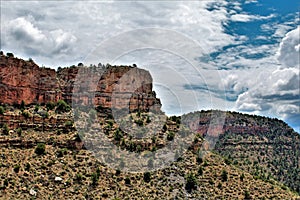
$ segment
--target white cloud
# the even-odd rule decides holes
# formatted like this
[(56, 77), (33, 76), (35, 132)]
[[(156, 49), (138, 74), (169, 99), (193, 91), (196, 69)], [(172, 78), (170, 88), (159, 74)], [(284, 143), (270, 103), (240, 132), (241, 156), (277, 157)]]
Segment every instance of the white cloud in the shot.
[(78, 39), (71, 33), (60, 29), (56, 29), (52, 30), (44, 29), (34, 20), (32, 16), (27, 17), (20, 17), (13, 19), (9, 21), (4, 24), (4, 28), (3, 39), (6, 41), (4, 49), (6, 48), (13, 52), (17, 55), (19, 54), (26, 55), (35, 59), (43, 58), (53, 59), (57, 59), (61, 58), (65, 55), (67, 55), (73, 51), (73, 46)]
[[(153, 1), (149, 2), (131, 1), (124, 2), (118, 1), (103, 2), (95, 1), (75, 1), (70, 4), (70, 2), (41, 1), (30, 3), (25, 1), (11, 2), (3, 2), (2, 7), (1, 22), (6, 23), (18, 18), (22, 18), (28, 21), (29, 16), (32, 20), (30, 22), (37, 35), (40, 34), (46, 36), (46, 42), (41, 43), (38, 49), (34, 44), (27, 43), (28, 48), (23, 48), (21, 43), (17, 45), (14, 37), (5, 37), (5, 43), (2, 44), (4, 49), (20, 54), (37, 57), (41, 60), (50, 64), (57, 60), (55, 64), (63, 64), (66, 62), (82, 60), (88, 53), (87, 49), (91, 50), (97, 47), (103, 41), (126, 31), (150, 27), (174, 30), (184, 34), (191, 38), (202, 47), (204, 53), (208, 54), (216, 50), (234, 42), (234, 37), (224, 32), (224, 27), (221, 25), (226, 23), (228, 19), (226, 7), (226, 2), (215, 0), (217, 1), (201, 1), (185, 2), (177, 1), (172, 3), (168, 2), (159, 2)], [(8, 35), (9, 29), (5, 28), (0, 30), (2, 35)], [(206, 9), (213, 3), (217, 9), (211, 10)], [(35, 50), (34, 55), (29, 55), (29, 49)], [(67, 33), (62, 37), (59, 31)], [(47, 49), (44, 53), (40, 48)], [(56, 34), (60, 34), (58, 39)], [(162, 44), (167, 41), (161, 41)], [(59, 41), (60, 39), (66, 42)]]
[(19, 18), (13, 20), (9, 22), (8, 27), (9, 32), (10, 30), (10, 34), (14, 35), (16, 39), (21, 40), (24, 38), (28, 39), (29, 41), (36, 42), (44, 42), (42, 41), (46, 39), (46, 37), (42, 32), (41, 30), (40, 30), (36, 27), (30, 22), (28, 21), (23, 17), (19, 17)]
[(275, 17), (275, 16), (276, 15), (272, 14), (268, 16), (260, 16), (256, 15), (242, 14), (234, 14), (236, 15), (232, 15), (231, 18), (232, 21), (241, 22), (247, 22), (255, 20), (262, 20), (269, 19)]
[(299, 67), (300, 62), (299, 61), (299, 55), (300, 35), (300, 26), (297, 27), (297, 28), (287, 33), (280, 43), (280, 47), (278, 51), (278, 59), (284, 66), (291, 67)]

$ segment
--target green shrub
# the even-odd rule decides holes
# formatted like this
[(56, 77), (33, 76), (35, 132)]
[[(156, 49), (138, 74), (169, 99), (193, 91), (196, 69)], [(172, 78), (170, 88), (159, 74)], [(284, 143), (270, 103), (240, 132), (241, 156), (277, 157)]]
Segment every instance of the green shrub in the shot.
[(131, 183), (131, 181), (129, 177), (126, 177), (125, 180), (125, 184), (130, 185)]
[(249, 191), (245, 191), (244, 196), (246, 197), (243, 199), (248, 199), (246, 200), (251, 199), (251, 197)]
[(144, 124), (143, 120), (139, 119), (133, 121), (139, 126), (143, 126)]
[(6, 56), (8, 57), (12, 57), (13, 59), (14, 55), (14, 54), (10, 52), (7, 52)]
[(20, 164), (19, 166), (18, 164), (14, 166), (14, 171), (15, 173), (19, 173), (20, 168)]
[(117, 129), (114, 134), (114, 138), (116, 141), (120, 141), (123, 137), (123, 135), (121, 131), (119, 130), (121, 129)]
[(22, 100), (20, 105), (20, 109), (23, 110), (25, 109), (25, 104), (24, 100)]
[(65, 124), (65, 126), (73, 126), (73, 122), (71, 121), (66, 121)]
[(147, 115), (146, 122), (148, 125), (151, 121), (150, 117), (148, 116)]
[(78, 173), (77, 172), (75, 179), (78, 183), (82, 182), (83, 178), (82, 174)]
[(39, 105), (35, 105), (34, 111), (37, 112), (39, 109)]
[(223, 182), (224, 182), (228, 180), (228, 172), (225, 170), (223, 170), (221, 176)]
[(55, 107), (55, 103), (53, 102), (48, 102), (46, 105), (47, 110), (53, 110)]
[(243, 181), (245, 177), (244, 173), (242, 173), (240, 177), (240, 180)]
[(176, 134), (172, 131), (169, 131), (167, 135), (167, 140), (172, 141), (174, 139), (175, 135)]
[(22, 135), (22, 128), (20, 126), (16, 131), (19, 137)]
[(22, 111), (22, 114), (27, 120), (30, 116), (29, 112), (25, 111)]
[(57, 152), (57, 157), (62, 157), (67, 154), (68, 150), (65, 148), (61, 149), (60, 148)]
[(5, 111), (4, 107), (2, 106), (0, 106), (0, 115), (3, 115)]
[(151, 179), (151, 175), (150, 172), (144, 172), (143, 176), (144, 174), (143, 179), (143, 180), (148, 183), (148, 181), (149, 183)]
[(71, 110), (71, 108), (64, 100), (60, 100), (57, 102), (56, 111), (56, 112), (60, 113), (63, 112), (67, 112)]
[(162, 129), (164, 133), (165, 132), (167, 131), (167, 126), (168, 125), (164, 124)]
[(91, 178), (92, 181), (92, 185), (97, 185), (98, 183), (99, 177), (97, 173), (92, 173)]
[(25, 168), (26, 171), (29, 171), (31, 166), (30, 163), (26, 163)]
[(41, 155), (45, 154), (45, 144), (43, 143), (38, 143), (37, 148), (36, 146), (35, 152), (36, 154)]
[(8, 187), (9, 183), (8, 179), (5, 179), (3, 183), (3, 188), (4, 188)]
[(7, 124), (4, 124), (3, 127), (3, 134), (8, 135), (10, 130), (11, 129), (9, 129)]
[(115, 175), (118, 176), (121, 174), (121, 170), (119, 169), (117, 169)]
[(203, 174), (203, 168), (201, 167), (199, 167), (198, 171), (198, 175), (202, 176)]
[(190, 173), (185, 177), (186, 181), (185, 188), (188, 192), (191, 192), (192, 190), (197, 188), (197, 183), (198, 185), (196, 177), (195, 178), (194, 174)]

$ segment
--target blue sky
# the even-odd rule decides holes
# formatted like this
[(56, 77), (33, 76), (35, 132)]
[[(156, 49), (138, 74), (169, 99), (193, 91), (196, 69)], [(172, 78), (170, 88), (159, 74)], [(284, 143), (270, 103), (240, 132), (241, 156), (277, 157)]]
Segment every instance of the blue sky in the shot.
[(96, 62), (122, 64), (129, 64), (136, 63), (141, 67), (149, 70), (153, 76), (155, 89), (163, 104), (164, 111), (168, 114), (179, 114), (197, 110), (215, 108), (226, 110), (232, 110), (280, 118), (289, 123), (296, 131), (300, 132), (299, 59), (299, 12), (300, 4), (295, 0), (256, 0), (236, 1), (212, 0), (210, 1), (87, 1), (1, 1), (1, 50), (13, 52), (16, 56), (24, 58), (33, 58), (37, 64), (51, 67), (66, 66), (83, 62), (88, 65)]

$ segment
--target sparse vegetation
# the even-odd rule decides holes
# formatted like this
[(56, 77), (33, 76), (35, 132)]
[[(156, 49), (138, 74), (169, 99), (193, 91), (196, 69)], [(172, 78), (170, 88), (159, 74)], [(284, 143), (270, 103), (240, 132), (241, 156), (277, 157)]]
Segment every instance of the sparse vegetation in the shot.
[(22, 135), (22, 128), (20, 127), (16, 129), (16, 131), (19, 137)]
[(14, 171), (15, 173), (19, 173), (20, 169), (20, 165), (18, 164), (14, 166)]
[(0, 115), (3, 115), (5, 111), (4, 107), (2, 106), (0, 106)]
[(197, 180), (194, 174), (190, 173), (186, 175), (185, 180), (186, 180), (185, 189), (189, 192), (190, 192), (195, 189), (197, 188), (197, 184), (198, 184)]
[(35, 148), (35, 153), (39, 155), (43, 155), (47, 152), (45, 150), (46, 148), (44, 143), (38, 143), (36, 149)]
[(3, 126), (3, 130), (2, 130), (4, 135), (8, 135), (10, 130), (11, 129), (9, 129), (7, 124), (4, 124)]
[(148, 183), (149, 182), (151, 181), (151, 173), (149, 172), (145, 172), (143, 178), (144, 181)]
[(228, 172), (226, 170), (222, 170), (222, 172), (221, 177), (223, 182), (227, 181), (228, 179)]
[(56, 112), (60, 113), (64, 112), (68, 112), (72, 109), (71, 108), (64, 100), (60, 100), (57, 102), (56, 111)]

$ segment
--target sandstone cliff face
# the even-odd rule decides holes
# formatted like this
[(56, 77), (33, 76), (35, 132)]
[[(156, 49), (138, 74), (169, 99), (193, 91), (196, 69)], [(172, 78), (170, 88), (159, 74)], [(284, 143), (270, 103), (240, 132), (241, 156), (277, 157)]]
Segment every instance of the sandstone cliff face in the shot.
[[(96, 106), (106, 108), (129, 109), (130, 111), (137, 110), (142, 110), (147, 111), (151, 109), (155, 111), (160, 111), (161, 103), (152, 90), (152, 78), (149, 72), (145, 70), (128, 66), (86, 67), (77, 67), (63, 68), (56, 72), (54, 69), (46, 68), (41, 68), (32, 61), (25, 61), (21, 59), (0, 55), (0, 92), (1, 94), (0, 103), (8, 104), (21, 103), (22, 99), (27, 104), (40, 103), (55, 102), (62, 99), (71, 104), (72, 100), (78, 103), (86, 103), (91, 102)], [(77, 93), (81, 94), (76, 96)]]
[(56, 76), (56, 72), (52, 69), (40, 68), (33, 62), (27, 62), (21, 59), (14, 58), (1, 55), (0, 58), (0, 93), (1, 95), (0, 102), (10, 104), (19, 103), (23, 100), (26, 104), (35, 103), (39, 103), (53, 101), (57, 101), (60, 97), (59, 85)]

